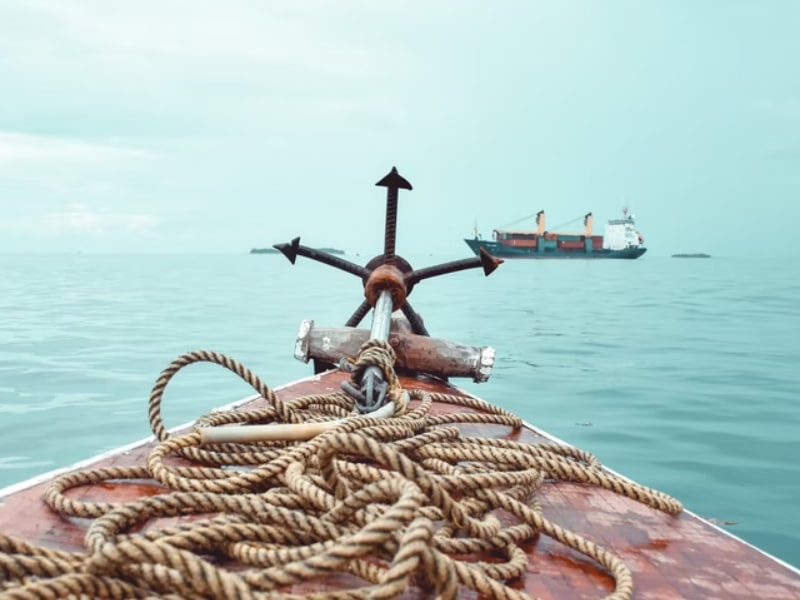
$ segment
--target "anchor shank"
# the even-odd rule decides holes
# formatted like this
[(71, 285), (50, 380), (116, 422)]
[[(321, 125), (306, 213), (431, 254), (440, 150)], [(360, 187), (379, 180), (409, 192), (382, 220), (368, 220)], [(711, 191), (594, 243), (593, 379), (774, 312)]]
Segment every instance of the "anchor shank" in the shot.
[(387, 194), (385, 232), (384, 259), (386, 264), (390, 264), (394, 261), (396, 245), (396, 229), (397, 217), (398, 191), (398, 187), (387, 187)]
[(389, 174), (382, 178), (376, 185), (387, 188), (386, 213), (384, 255), (383, 253), (384, 264), (393, 264), (395, 260), (396, 232), (398, 193), (399, 189), (413, 190), (411, 184), (397, 172), (397, 168), (393, 167)]

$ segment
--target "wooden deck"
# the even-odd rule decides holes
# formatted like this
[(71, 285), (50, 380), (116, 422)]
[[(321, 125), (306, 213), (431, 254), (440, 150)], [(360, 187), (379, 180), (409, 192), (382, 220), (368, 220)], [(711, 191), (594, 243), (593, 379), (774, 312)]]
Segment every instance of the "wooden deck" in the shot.
[[(634, 598), (641, 600), (751, 598), (782, 600), (800, 597), (800, 572), (775, 559), (689, 512), (672, 516), (610, 491), (589, 485), (566, 482), (544, 483), (539, 495), (543, 514), (550, 520), (602, 546), (623, 560), (633, 573)], [(613, 579), (602, 566), (542, 534), (525, 546), (529, 556), (527, 575), (508, 584), (513, 588), (543, 599), (571, 598), (576, 600), (602, 598), (613, 592)], [(89, 520), (63, 517), (52, 512), (41, 499), (49, 482), (48, 478), (0, 490), (0, 533), (53, 549), (82, 551)], [(166, 491), (159, 484), (147, 481), (118, 483), (110, 482), (69, 491), (68, 497), (81, 500), (124, 502)], [(277, 391), (282, 399), (337, 391), (344, 374), (331, 372), (295, 383)], [(536, 444), (552, 440), (530, 426), (518, 431), (500, 425), (461, 425), (464, 436), (507, 437)], [(90, 466), (142, 465), (154, 442), (148, 442), (101, 458)], [(338, 585), (349, 586), (348, 576), (338, 576), (325, 582), (295, 586), (294, 592), (333, 589)], [(453, 391), (435, 380), (417, 381), (403, 378), (404, 386), (443, 391)], [(403, 598), (428, 598), (435, 594), (412, 586), (403, 594)], [(464, 589), (459, 598), (478, 598), (476, 593)], [(257, 400), (243, 405), (243, 409), (259, 405)], [(0, 598), (2, 594), (3, 572), (0, 568)], [(448, 405), (441, 405), (436, 410), (454, 410)]]

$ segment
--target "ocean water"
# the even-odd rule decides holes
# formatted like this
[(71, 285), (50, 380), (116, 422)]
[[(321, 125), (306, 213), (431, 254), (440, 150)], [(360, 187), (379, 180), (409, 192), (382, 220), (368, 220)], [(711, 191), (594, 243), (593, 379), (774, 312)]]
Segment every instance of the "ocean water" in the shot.
[[(571, 443), (592, 452), (614, 470), (673, 495), (697, 514), (723, 522), (729, 531), (792, 564), (800, 566), (800, 267), (792, 259), (676, 259), (648, 255), (636, 261), (508, 261), (487, 279), (476, 269), (418, 283), (409, 299), (433, 335), (498, 350), (496, 366), (489, 382), (453, 381)], [(294, 267), (280, 255), (237, 255), (0, 255), (0, 488), (150, 435), (146, 409), (150, 390), (161, 369), (183, 352), (204, 348), (226, 353), (249, 366), (273, 387), (311, 374), (311, 367), (291, 358), (299, 322), (310, 317), (322, 325), (342, 325), (363, 299), (360, 279), (301, 258)], [(176, 376), (163, 397), (166, 424), (178, 425), (251, 393), (246, 385), (218, 366), (190, 365)], [(405, 256), (417, 268), (467, 256)], [(369, 257), (346, 257), (362, 265)]]

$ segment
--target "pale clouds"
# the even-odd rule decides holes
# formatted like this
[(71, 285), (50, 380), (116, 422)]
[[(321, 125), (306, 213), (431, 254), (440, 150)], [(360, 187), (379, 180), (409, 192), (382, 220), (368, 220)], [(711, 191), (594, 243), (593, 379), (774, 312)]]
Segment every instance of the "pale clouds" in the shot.
[(51, 161), (61, 163), (65, 161), (84, 162), (121, 162), (151, 158), (156, 156), (149, 151), (103, 143), (98, 143), (89, 141), (4, 131), (0, 131), (0, 168), (18, 163)]
[(121, 231), (133, 233), (151, 233), (159, 221), (155, 216), (145, 214), (104, 212), (79, 204), (69, 205), (64, 211), (46, 214), (42, 220), (44, 231), (53, 233), (74, 232), (84, 232), (102, 236)]
[(160, 222), (155, 215), (126, 212), (110, 212), (75, 203), (55, 211), (38, 216), (29, 216), (10, 219), (0, 219), (0, 232), (31, 235), (44, 237), (78, 235), (90, 235), (98, 237), (111, 236), (119, 234), (153, 235)]
[[(358, 78), (370, 73), (380, 73), (380, 68), (398, 51), (405, 52), (380, 36), (368, 36), (370, 47), (368, 53), (358, 44), (364, 37), (361, 25), (350, 18), (346, 7), (356, 8), (381, 19), (382, 8), (372, 8), (372, 3), (357, 1), (333, 4), (324, 1), (271, 3), (247, 1), (234, 4), (178, 0), (124, 4), (93, 0), (74, 2), (36, 0), (19, 5), (0, 1), (0, 9), (17, 16), (24, 22), (38, 21), (37, 31), (8, 29), (0, 43), (5, 56), (1, 62), (43, 71), (65, 69), (77, 75), (77, 65), (85, 71), (103, 74), (104, 78), (96, 82), (100, 86), (117, 79), (124, 87), (132, 82), (139, 86), (178, 85), (182, 83), (222, 79), (239, 80), (246, 85), (274, 90), (277, 85), (314, 86), (319, 78), (337, 80)], [(259, 72), (269, 74), (269, 81), (254, 83)]]
[(0, 230), (5, 238), (20, 244), (26, 239), (52, 240), (88, 237), (100, 238), (122, 235), (139, 237), (154, 235), (160, 220), (153, 215), (127, 209), (99, 208), (88, 205), (83, 198), (94, 198), (102, 204), (113, 203), (119, 186), (106, 179), (110, 174), (156, 161), (157, 155), (150, 151), (109, 142), (100, 142), (5, 131), (0, 131), (0, 180), (4, 187), (4, 210), (0, 218)]

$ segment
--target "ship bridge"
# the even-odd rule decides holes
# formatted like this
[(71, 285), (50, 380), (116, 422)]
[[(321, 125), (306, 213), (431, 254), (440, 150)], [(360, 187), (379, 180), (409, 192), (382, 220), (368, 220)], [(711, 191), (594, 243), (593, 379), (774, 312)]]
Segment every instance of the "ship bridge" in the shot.
[(623, 208), (623, 218), (619, 219), (611, 219), (607, 222), (603, 245), (603, 249), (615, 250), (619, 250), (642, 247), (644, 239), (641, 233), (637, 231), (634, 216), (628, 214), (627, 208)]

